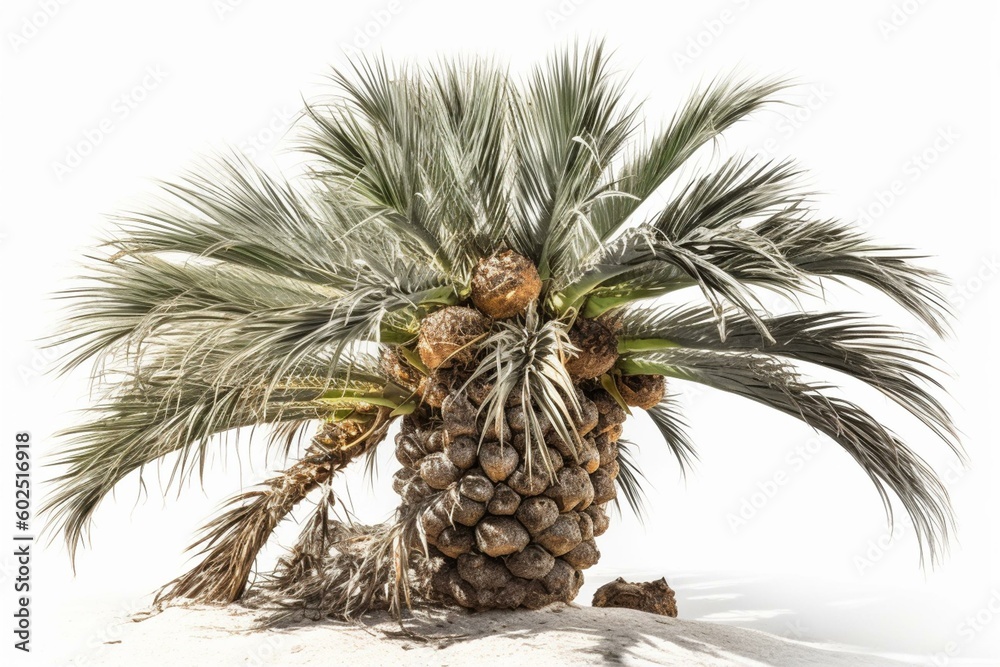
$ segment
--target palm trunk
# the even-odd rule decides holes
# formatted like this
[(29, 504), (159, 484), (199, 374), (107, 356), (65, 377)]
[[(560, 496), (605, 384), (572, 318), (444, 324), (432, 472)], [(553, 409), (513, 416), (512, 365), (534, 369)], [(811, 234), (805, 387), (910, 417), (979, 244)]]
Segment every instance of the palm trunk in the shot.
[(595, 565), (600, 556), (595, 539), (609, 527), (605, 505), (616, 497), (618, 440), (625, 413), (605, 390), (590, 382), (581, 396), (582, 414), (575, 425), (585, 444), (577, 456), (547, 428), (546, 441), (555, 474), (545, 469), (533, 443), (530, 467), (525, 447), (525, 418), (520, 406), (507, 407), (501, 435), (491, 422), (484, 431), (481, 421), (477, 426), (475, 405), (464, 394), (450, 394), (442, 410), (427, 408), (405, 418), (396, 442), (396, 455), (403, 467), (395, 476), (393, 488), (402, 496), (401, 514), (414, 504), (431, 502), (421, 518), (421, 526), (431, 554), (431, 589), (437, 597), (472, 609), (539, 607), (558, 601), (572, 601), (583, 582), (583, 570)]

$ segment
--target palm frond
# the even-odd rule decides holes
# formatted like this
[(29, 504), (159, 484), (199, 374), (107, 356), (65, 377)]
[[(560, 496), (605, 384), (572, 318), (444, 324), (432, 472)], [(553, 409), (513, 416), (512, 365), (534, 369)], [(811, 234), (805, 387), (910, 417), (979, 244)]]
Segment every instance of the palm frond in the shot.
[(761, 164), (755, 159), (731, 158), (719, 169), (689, 183), (656, 217), (652, 225), (672, 240), (683, 241), (700, 228), (705, 230), (723, 229), (741, 224), (770, 212), (781, 212), (791, 205), (799, 204), (805, 195), (796, 188), (801, 172), (788, 162)]
[(620, 316), (622, 327), (621, 350), (679, 346), (685, 348), (766, 354), (819, 365), (854, 377), (877, 389), (914, 415), (957, 450), (957, 432), (946, 409), (930, 390), (943, 388), (935, 373), (935, 357), (921, 341), (891, 326), (874, 323), (859, 314), (838, 312), (820, 313), (795, 313), (765, 319), (764, 323), (774, 342), (767, 342), (748, 318), (738, 313), (727, 318), (727, 338), (720, 339), (714, 325), (714, 314), (707, 308), (689, 307), (685, 308), (650, 308), (625, 310)]
[(941, 336), (946, 335), (952, 308), (939, 288), (948, 281), (939, 273), (913, 262), (924, 258), (908, 249), (878, 244), (862, 232), (842, 222), (833, 220), (816, 220), (808, 212), (793, 209), (772, 217), (753, 227), (755, 232), (775, 245), (788, 262), (804, 272), (837, 280), (846, 278), (858, 281), (887, 295)]
[(526, 468), (532, 471), (534, 457), (539, 457), (546, 471), (554, 474), (539, 415), (550, 423), (555, 434), (575, 454), (583, 444), (575, 426), (582, 412), (576, 388), (565, 366), (566, 359), (578, 351), (569, 340), (566, 324), (559, 320), (543, 321), (533, 303), (523, 320), (499, 322), (496, 330), (479, 344), (484, 353), (480, 363), (465, 385), (478, 380), (492, 386), (479, 409), (487, 425), (494, 424), (496, 432), (502, 434), (506, 407), (511, 397), (518, 401), (527, 419), (524, 432)]
[(912, 520), (919, 543), (922, 562), (926, 549), (932, 563), (936, 562), (954, 524), (947, 491), (926, 462), (894, 434), (865, 411), (851, 402), (823, 393), (829, 386), (804, 381), (790, 366), (766, 355), (675, 349), (635, 356), (620, 362), (623, 372), (630, 374), (656, 373), (696, 382), (751, 399), (803, 421), (841, 445), (867, 473), (881, 496), (890, 524), (894, 521), (889, 495), (891, 490), (901, 502)]
[(688, 425), (679, 411), (673, 396), (668, 395), (657, 405), (646, 411), (654, 423), (666, 443), (677, 460), (682, 474), (686, 474), (688, 470), (698, 458), (694, 444), (690, 439), (686, 431)]
[(227, 501), (225, 510), (204, 528), (200, 537), (190, 550), (201, 548), (202, 559), (195, 567), (163, 588), (157, 596), (157, 601), (185, 598), (208, 602), (232, 602), (243, 596), (248, 583), (248, 578), (258, 554), (277, 526), (307, 495), (356, 458), (371, 450), (382, 440), (389, 425), (388, 409), (376, 410), (369, 423), (345, 422), (328, 423), (314, 439), (304, 458), (277, 476), (267, 480), (254, 490), (242, 493)]
[[(645, 518), (647, 500), (642, 482), (645, 478), (640, 465), (634, 461), (632, 449), (635, 444), (619, 438), (618, 445), (618, 456), (619, 474), (615, 481), (617, 486), (622, 492), (631, 510), (641, 522)], [(621, 509), (618, 497), (614, 499), (617, 509)]]
[(313, 170), (320, 181), (337, 192), (354, 194), (354, 207), (368, 210), (368, 217), (410, 241), (410, 246), (461, 283), (466, 282), (477, 258), (488, 251), (479, 245), (482, 230), (496, 229), (506, 217), (505, 176), (505, 140), (507, 128), (506, 78), (498, 69), (480, 63), (463, 72), (455, 65), (435, 69), (392, 67), (382, 58), (357, 60), (350, 72), (336, 71), (332, 77), (338, 93), (332, 103), (308, 105), (307, 112), (312, 124), (304, 134), (302, 148), (319, 159)]
[(648, 145), (638, 149), (614, 177), (615, 191), (622, 195), (605, 197), (594, 203), (589, 218), (600, 243), (607, 243), (642, 203), (646, 200), (683, 164), (702, 146), (716, 138), (735, 123), (775, 100), (775, 95), (788, 86), (786, 81), (741, 79), (731, 76), (716, 79), (700, 90), (693, 93), (665, 130), (657, 134)]
[(530, 231), (532, 246), (526, 254), (535, 260), (543, 280), (571, 269), (597, 241), (587, 211), (607, 188), (602, 182), (602, 177), (635, 128), (636, 107), (623, 104), (624, 83), (612, 77), (603, 43), (596, 44), (567, 48), (533, 71), (522, 97), (514, 106), (514, 131), (515, 169), (513, 214), (519, 226)]
[[(260, 384), (221, 386), (203, 381), (193, 368), (166, 368), (149, 367), (122, 382), (91, 411), (93, 418), (58, 435), (71, 442), (51, 464), (66, 467), (52, 482), (56, 490), (42, 509), (52, 517), (51, 530), (64, 533), (71, 555), (86, 538), (87, 528), (99, 504), (125, 477), (173, 453), (178, 453), (166, 485), (180, 484), (196, 473), (202, 473), (212, 437), (250, 426), (265, 425), (298, 427), (311, 420), (337, 417), (379, 391), (368, 382), (371, 376), (358, 367), (356, 377), (331, 378), (321, 372), (287, 380), (274, 388)], [(330, 389), (353, 390), (355, 397), (338, 400), (323, 399)], [(325, 368), (321, 359), (315, 370)], [(276, 432), (289, 437), (288, 430)]]
[(393, 521), (370, 526), (350, 522), (330, 521), (323, 525), (315, 524), (309, 528), (313, 533), (322, 530), (328, 537), (325, 543), (327, 550), (321, 558), (298, 558), (303, 552), (300, 548), (292, 558), (283, 558), (264, 586), (266, 599), (280, 609), (268, 620), (275, 622), (304, 611), (310, 611), (321, 616), (352, 620), (372, 610), (387, 610), (398, 619), (404, 608), (411, 605), (414, 595), (426, 594), (425, 590), (416, 586), (412, 571), (426, 565), (427, 554), (420, 517), (445, 492), (438, 492), (419, 502), (401, 507)]

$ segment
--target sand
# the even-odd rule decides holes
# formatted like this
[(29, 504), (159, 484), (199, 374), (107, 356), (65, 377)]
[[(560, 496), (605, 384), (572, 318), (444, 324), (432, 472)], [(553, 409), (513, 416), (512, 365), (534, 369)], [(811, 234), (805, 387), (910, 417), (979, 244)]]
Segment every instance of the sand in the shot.
[(241, 607), (172, 607), (160, 612), (120, 619), (119, 638), (78, 656), (73, 663), (109, 666), (255, 666), (346, 665), (352, 667), (387, 666), (546, 665), (654, 665), (715, 666), (720, 665), (841, 666), (899, 666), (913, 663), (857, 653), (843, 648), (799, 642), (758, 631), (707, 622), (668, 618), (631, 610), (555, 605), (540, 611), (469, 613), (459, 610), (430, 612), (404, 623), (405, 631), (385, 616), (375, 617), (361, 625), (305, 620), (266, 630), (255, 627), (256, 613)]

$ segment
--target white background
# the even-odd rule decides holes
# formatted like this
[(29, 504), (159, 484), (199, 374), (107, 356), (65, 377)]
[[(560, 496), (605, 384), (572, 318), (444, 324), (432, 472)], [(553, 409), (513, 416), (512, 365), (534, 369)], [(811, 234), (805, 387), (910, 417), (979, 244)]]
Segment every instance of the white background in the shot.
[[(894, 427), (945, 476), (960, 523), (950, 556), (936, 569), (920, 570), (915, 541), (904, 520), (890, 534), (874, 487), (846, 454), (795, 421), (739, 399), (702, 389), (683, 398), (702, 460), (685, 482), (646, 418), (639, 417), (626, 434), (640, 444), (651, 509), (643, 525), (627, 512), (598, 543), (604, 556), (587, 581), (616, 576), (666, 577), (678, 590), (681, 615), (757, 627), (798, 639), (852, 643), (944, 663), (1000, 656), (1000, 543), (998, 539), (994, 312), (997, 268), (995, 137), (998, 28), (991, 2), (724, 0), (706, 3), (595, 1), (481, 3), (408, 0), (342, 3), (187, 0), (166, 3), (6, 1), (0, 14), (0, 140), (3, 198), (0, 232), (3, 286), (1, 439), (11, 452), (15, 431), (31, 431), (39, 456), (55, 447), (50, 434), (80, 418), (73, 411), (88, 405), (84, 373), (61, 379), (46, 375), (53, 362), (36, 340), (58, 327), (52, 292), (70, 285), (105, 218), (150, 191), (152, 179), (174, 175), (197, 156), (232, 144), (270, 166), (299, 164), (281, 143), (303, 96), (322, 94), (324, 75), (354, 48), (405, 59), (460, 52), (496, 54), (518, 71), (576, 37), (605, 36), (653, 126), (666, 120), (692, 86), (719, 73), (790, 74), (802, 83), (787, 99), (805, 106), (764, 113), (726, 135), (720, 153), (748, 150), (775, 157), (794, 156), (812, 173), (810, 183), (828, 214), (857, 219), (877, 238), (929, 251), (931, 264), (955, 280), (948, 297), (958, 314), (954, 337), (932, 343), (955, 377), (946, 384), (971, 462), (965, 470), (914, 420), (867, 389), (847, 384), (847, 391)], [(109, 639), (110, 617), (146, 604), (150, 592), (184, 570), (184, 547), (218, 501), (264, 474), (260, 456), (243, 455), (240, 469), (230, 447), (221, 452), (204, 484), (161, 498), (153, 477), (150, 497), (137, 503), (138, 486), (132, 478), (98, 511), (92, 547), (80, 556), (75, 579), (60, 544), (37, 554), (33, 566), (34, 649), (29, 659), (11, 649), (12, 558), (0, 555), (0, 636), (18, 664), (58, 664)], [(385, 518), (393, 505), (387, 477), (394, 467), (387, 446), (375, 494), (359, 476), (351, 486), (357, 514), (372, 520)], [(837, 288), (827, 294), (833, 307), (869, 309), (902, 326), (924, 330), (882, 298)], [(36, 489), (51, 472), (35, 467)]]

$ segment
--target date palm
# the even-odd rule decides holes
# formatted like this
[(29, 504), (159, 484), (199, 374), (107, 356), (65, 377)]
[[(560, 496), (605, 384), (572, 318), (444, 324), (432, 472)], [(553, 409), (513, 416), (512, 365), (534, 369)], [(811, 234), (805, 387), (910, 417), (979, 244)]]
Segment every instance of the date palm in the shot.
[[(565, 49), (520, 80), (487, 59), (445, 60), (431, 66), (394, 67), (379, 59), (363, 60), (333, 77), (335, 95), (307, 107), (302, 122), (306, 172), (287, 182), (236, 156), (220, 157), (165, 187), (161, 201), (121, 218), (106, 259), (93, 261), (89, 285), (68, 292), (74, 309), (58, 342), (74, 344), (67, 368), (96, 359), (101, 398), (89, 421), (71, 429), (59, 463), (66, 466), (46, 507), (74, 553), (100, 503), (126, 476), (170, 456), (170, 483), (181, 484), (202, 472), (209, 452), (238, 444), (215, 436), (266, 425), (271, 450), (294, 461), (282, 474), (232, 499), (203, 531), (198, 565), (163, 589), (163, 597), (228, 602), (243, 597), (256, 556), (278, 523), (311, 493), (317, 505), (298, 542), (265, 583), (279, 599), (351, 615), (379, 605), (398, 610), (414, 595), (473, 608), (538, 606), (577, 595), (584, 570), (598, 561), (597, 537), (608, 527), (607, 505), (619, 495), (638, 503), (640, 474), (621, 435), (628, 415), (645, 410), (683, 467), (695, 453), (666, 382), (678, 390), (691, 382), (743, 396), (800, 419), (844, 447), (876, 485), (891, 519), (892, 495), (909, 513), (924, 553), (936, 560), (952, 526), (946, 491), (926, 463), (888, 428), (826, 384), (803, 376), (801, 364), (859, 379), (907, 409), (957, 452), (950, 416), (935, 396), (934, 358), (918, 338), (850, 311), (768, 313), (761, 296), (820, 295), (823, 280), (853, 282), (886, 294), (939, 335), (948, 316), (937, 273), (917, 265), (909, 251), (880, 245), (847, 223), (817, 216), (793, 165), (736, 157), (696, 170), (692, 158), (737, 122), (777, 99), (783, 81), (722, 78), (695, 92), (663, 129), (648, 131), (599, 45)], [(395, 519), (373, 528), (334, 519), (330, 479), (353, 460), (373, 454), (396, 422), (394, 488), (402, 497)], [(665, 184), (674, 188), (664, 208), (652, 206)], [(298, 435), (319, 428), (305, 447)]]

